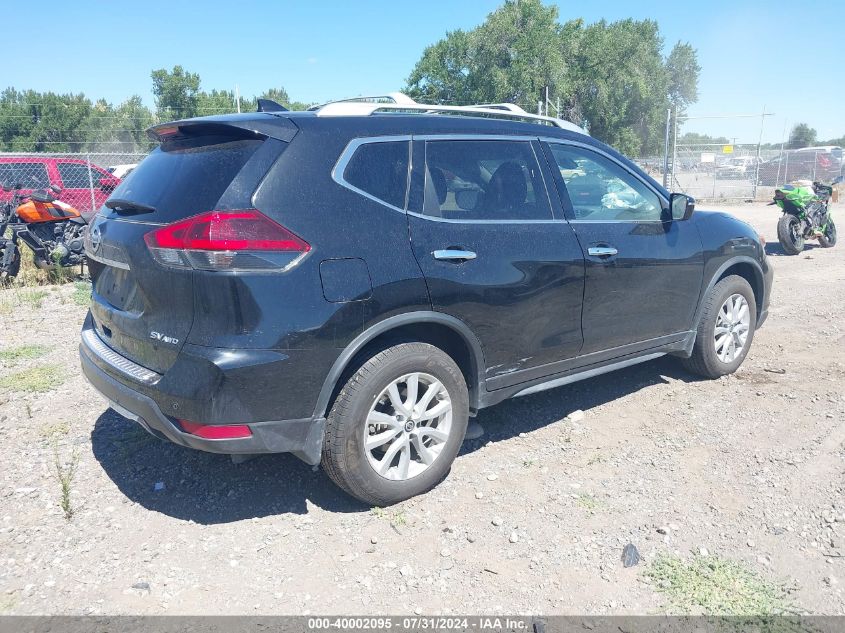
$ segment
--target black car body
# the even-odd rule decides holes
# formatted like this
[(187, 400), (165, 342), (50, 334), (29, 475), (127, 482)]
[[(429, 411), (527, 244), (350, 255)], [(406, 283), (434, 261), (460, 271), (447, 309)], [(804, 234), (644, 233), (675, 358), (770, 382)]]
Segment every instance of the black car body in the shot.
[[(261, 112), (181, 121), (154, 128), (161, 145), (123, 181), (91, 227), (87, 244), (94, 290), (91, 308), (83, 327), (80, 354), (84, 374), (115, 408), (158, 436), (188, 447), (223, 453), (291, 452), (313, 465), (326, 455), (326, 420), (352, 374), (377, 353), (395, 343), (422, 342), (444, 352), (461, 371), (470, 414), (513, 396), (534, 392), (666, 354), (691, 356), (707, 295), (722, 279), (740, 277), (752, 288), (757, 327), (766, 318), (772, 275), (756, 231), (727, 214), (684, 211), (671, 215), (670, 194), (624, 156), (584, 134), (530, 122), (473, 117), (399, 113), (329, 117), (313, 113)], [(388, 496), (357, 492), (334, 475), (335, 480), (360, 498), (390, 501)]]

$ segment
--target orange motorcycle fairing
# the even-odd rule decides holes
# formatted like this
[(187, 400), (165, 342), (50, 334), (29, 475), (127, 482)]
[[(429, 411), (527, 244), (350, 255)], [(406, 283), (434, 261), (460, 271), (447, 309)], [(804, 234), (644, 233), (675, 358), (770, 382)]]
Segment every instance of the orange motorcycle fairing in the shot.
[(69, 218), (80, 217), (81, 213), (73, 207), (63, 202), (57, 200), (50, 202), (38, 202), (30, 200), (17, 207), (17, 215), (23, 222), (28, 223), (46, 222), (67, 220)]

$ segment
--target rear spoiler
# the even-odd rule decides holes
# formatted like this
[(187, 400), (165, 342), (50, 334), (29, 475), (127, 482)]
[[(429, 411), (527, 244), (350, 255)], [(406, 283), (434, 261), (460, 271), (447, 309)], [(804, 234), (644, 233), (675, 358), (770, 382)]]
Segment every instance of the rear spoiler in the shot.
[(155, 125), (147, 129), (148, 136), (153, 140), (159, 142), (199, 136), (212, 135), (231, 136), (235, 138), (272, 138), (287, 142), (293, 139), (299, 128), (289, 118), (269, 113), (257, 112), (251, 113), (193, 118)]

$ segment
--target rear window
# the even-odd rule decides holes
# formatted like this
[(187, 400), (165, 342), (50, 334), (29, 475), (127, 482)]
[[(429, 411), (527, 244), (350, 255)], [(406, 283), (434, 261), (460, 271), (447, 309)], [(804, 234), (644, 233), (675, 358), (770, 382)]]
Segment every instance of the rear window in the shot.
[(12, 186), (19, 185), (24, 189), (41, 189), (49, 187), (50, 183), (47, 171), (45, 165), (41, 163), (31, 162), (5, 162), (0, 164), (0, 184)]
[[(246, 163), (261, 145), (261, 140), (234, 140), (216, 137), (201, 137), (183, 141), (164, 143), (141, 162), (122, 182), (109, 197), (127, 200), (156, 208), (156, 212), (143, 214), (143, 221), (170, 222), (215, 209), (220, 198)], [(104, 208), (102, 212), (108, 216), (120, 217), (116, 214)]]
[(365, 143), (358, 147), (344, 171), (343, 178), (349, 185), (374, 198), (400, 209), (404, 209), (407, 186), (409, 159), (409, 141), (385, 141)]

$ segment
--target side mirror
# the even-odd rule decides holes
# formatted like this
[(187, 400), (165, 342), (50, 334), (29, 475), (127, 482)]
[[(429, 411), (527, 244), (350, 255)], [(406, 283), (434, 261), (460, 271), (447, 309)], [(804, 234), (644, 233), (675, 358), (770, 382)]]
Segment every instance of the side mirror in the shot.
[(695, 206), (695, 199), (683, 193), (672, 193), (670, 197), (670, 207), (672, 220), (688, 220), (693, 213)]
[(102, 190), (106, 192), (110, 192), (116, 188), (120, 183), (120, 179), (113, 176), (109, 176), (100, 178), (99, 182), (99, 186)]

